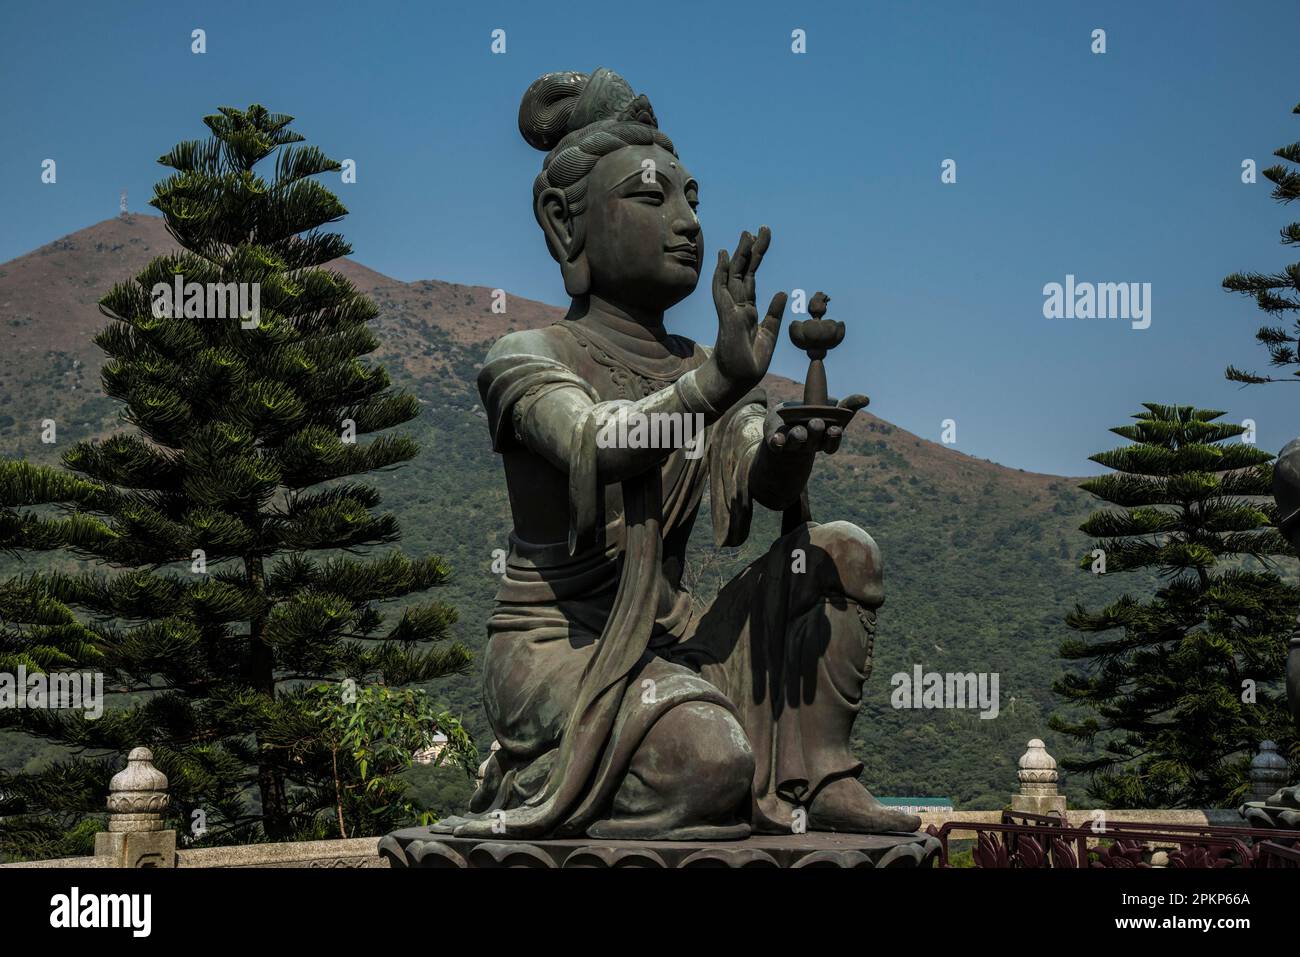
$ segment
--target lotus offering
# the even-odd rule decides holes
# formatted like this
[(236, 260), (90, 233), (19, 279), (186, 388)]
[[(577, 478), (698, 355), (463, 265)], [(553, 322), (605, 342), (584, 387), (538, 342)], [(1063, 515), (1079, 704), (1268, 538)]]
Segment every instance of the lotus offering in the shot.
[(778, 406), (777, 413), (787, 427), (801, 426), (818, 428), (813, 422), (820, 420), (822, 427), (841, 429), (850, 421), (856, 410), (867, 405), (867, 396), (855, 395), (837, 404), (829, 399), (824, 363), (825, 356), (843, 341), (846, 331), (845, 322), (824, 319), (830, 297), (819, 291), (812, 298), (807, 309), (811, 319), (794, 321), (789, 325), (789, 336), (793, 344), (809, 356), (810, 362), (802, 403), (788, 402)]

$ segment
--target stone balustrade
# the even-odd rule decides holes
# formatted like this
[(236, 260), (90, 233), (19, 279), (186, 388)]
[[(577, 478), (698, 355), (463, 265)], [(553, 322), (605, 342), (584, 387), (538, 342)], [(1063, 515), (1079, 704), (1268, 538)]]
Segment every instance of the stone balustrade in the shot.
[[(147, 747), (132, 749), (125, 768), (111, 779), (107, 806), (109, 813), (108, 829), (96, 835), (94, 856), (8, 864), (0, 867), (83, 868), (230, 868), (263, 867), (362, 868), (389, 866), (389, 860), (381, 851), (381, 837), (177, 849), (177, 831), (165, 827), (164, 816), (170, 802), (167, 777), (153, 765), (153, 754)], [(1018, 790), (1010, 796), (1008, 807), (1012, 812), (1060, 816), (1066, 813), (1066, 797), (1060, 793), (1057, 766), (1041, 739), (1032, 739), (1018, 762)], [(1088, 821), (1101, 814), (1107, 821), (1228, 827), (1246, 826), (1238, 809), (1181, 810), (1069, 809), (1071, 822)], [(1286, 784), (1287, 765), (1272, 741), (1264, 741), (1251, 766), (1252, 797), (1267, 796)], [(922, 829), (951, 823), (996, 824), (1002, 819), (1003, 810), (975, 811), (921, 812)]]

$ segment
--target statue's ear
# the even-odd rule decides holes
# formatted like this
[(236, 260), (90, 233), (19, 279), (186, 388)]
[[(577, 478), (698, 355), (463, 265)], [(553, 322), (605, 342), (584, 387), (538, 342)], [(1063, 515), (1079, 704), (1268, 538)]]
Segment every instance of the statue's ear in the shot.
[(586, 295), (590, 287), (590, 275), (584, 249), (585, 232), (582, 217), (573, 215), (563, 190), (551, 186), (540, 193), (535, 201), (535, 215), (545, 235), (550, 254), (560, 263), (567, 293), (572, 296)]

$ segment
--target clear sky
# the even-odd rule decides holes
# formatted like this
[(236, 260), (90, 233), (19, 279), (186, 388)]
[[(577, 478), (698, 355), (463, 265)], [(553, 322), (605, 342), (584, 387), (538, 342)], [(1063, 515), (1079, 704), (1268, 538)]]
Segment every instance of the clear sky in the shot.
[[(1241, 183), (1242, 159), (1270, 166), (1272, 150), (1300, 138), (1296, 71), (1300, 0), (1241, 2), (1092, 2), (611, 2), (106, 2), (3, 4), (0, 22), (0, 262), (116, 213), (121, 187), (140, 211), (164, 170), (153, 161), (178, 140), (203, 136), (202, 114), (255, 101), (298, 118), (296, 128), (332, 156), (357, 160), (358, 183), (336, 187), (351, 213), (341, 225), (360, 262), (403, 280), (428, 278), (505, 288), (510, 293), (561, 304), (564, 289), (530, 212), (531, 184), (542, 158), (517, 135), (519, 96), (540, 72), (612, 66), (652, 100), (661, 124), (699, 180), (707, 263), (744, 228), (771, 225), (774, 243), (758, 279), (762, 303), (778, 288), (826, 289), (850, 335), (826, 363), (832, 394), (867, 391), (875, 413), (936, 441), (944, 419), (956, 420), (958, 450), (1016, 467), (1071, 475), (1095, 471), (1086, 456), (1121, 441), (1105, 432), (1150, 401), (1199, 404), (1257, 421), (1260, 445), (1275, 450), (1300, 431), (1300, 386), (1239, 387), (1222, 379), (1225, 364), (1262, 369), (1266, 355), (1252, 338), (1263, 317), (1250, 302), (1220, 290), (1221, 277), (1236, 269), (1276, 270), (1298, 256), (1278, 244), (1278, 228), (1300, 215), (1270, 201), (1268, 181)], [(1070, 274), (1082, 281), (1151, 283), (1151, 327), (1140, 331), (1121, 320), (1044, 319), (1043, 287)], [(715, 327), (706, 274), (699, 291), (670, 314), (669, 327), (711, 344)], [(783, 339), (773, 370), (802, 379), (807, 360)], [(57, 159), (58, 183), (41, 184), (42, 159)], [(207, 53), (191, 53), (191, 30), (206, 30)], [(506, 53), (491, 53), (491, 31), (505, 29)], [(792, 53), (792, 30), (805, 30), (807, 53)], [(941, 183), (943, 160), (956, 160), (956, 183)], [(1090, 52), (1095, 28), (1106, 30), (1106, 53)]]

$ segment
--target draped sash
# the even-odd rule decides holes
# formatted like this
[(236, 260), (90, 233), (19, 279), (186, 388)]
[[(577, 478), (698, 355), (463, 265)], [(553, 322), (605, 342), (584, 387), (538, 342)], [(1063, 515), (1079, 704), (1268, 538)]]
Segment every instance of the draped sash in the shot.
[[(618, 586), (612, 609), (581, 679), (577, 704), (571, 711), (556, 758), (540, 791), (521, 807), (496, 811), (488, 818), (468, 821), (455, 829), (456, 836), (487, 836), (504, 830), (507, 835), (528, 837), (552, 832), (564, 823), (587, 791), (589, 781), (612, 734), (631, 675), (647, 651), (654, 627), (662, 558), (662, 493), (660, 468), (656, 466), (621, 483), (626, 533)], [(517, 357), (504, 357), (496, 362), (509, 362), (509, 370), (487, 364), (479, 381), (490, 383), (484, 395), (495, 447), (499, 447), (499, 431), (515, 402), (525, 394), (535, 394), (543, 389), (577, 385), (596, 401), (600, 399), (589, 384), (557, 361), (538, 357), (521, 363)], [(594, 415), (586, 415), (576, 428), (570, 463), (570, 554), (593, 533), (596, 521), (597, 483)]]

